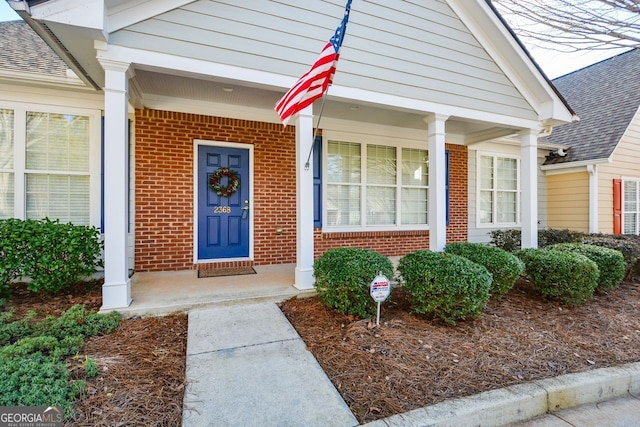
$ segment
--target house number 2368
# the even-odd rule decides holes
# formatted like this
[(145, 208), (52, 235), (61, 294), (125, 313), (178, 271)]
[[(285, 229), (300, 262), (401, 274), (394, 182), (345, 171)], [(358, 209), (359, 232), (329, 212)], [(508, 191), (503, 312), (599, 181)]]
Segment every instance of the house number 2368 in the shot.
[(214, 208), (214, 213), (229, 213), (231, 212), (231, 208), (228, 206), (217, 206), (215, 207)]

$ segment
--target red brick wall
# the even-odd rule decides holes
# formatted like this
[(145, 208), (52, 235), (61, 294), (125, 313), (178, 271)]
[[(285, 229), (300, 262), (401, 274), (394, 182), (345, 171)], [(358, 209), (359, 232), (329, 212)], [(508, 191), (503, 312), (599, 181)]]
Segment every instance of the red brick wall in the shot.
[[(295, 263), (296, 227), (295, 204), (295, 128), (289, 125), (283, 133), (282, 125), (200, 115), (152, 110), (137, 110), (135, 132), (135, 271), (163, 271), (193, 269), (193, 189), (194, 139), (252, 144), (254, 148), (254, 264)], [(352, 246), (371, 248), (389, 256), (402, 255), (420, 248), (428, 248), (428, 231), (406, 231), (351, 233), (324, 233), (319, 228), (315, 232), (315, 256), (333, 247)], [(450, 224), (447, 229), (448, 241), (467, 240), (467, 148), (462, 146), (448, 145), (450, 152)], [(249, 262), (230, 262), (214, 265), (220, 267), (252, 264)], [(283, 234), (276, 234), (277, 228), (283, 228)]]
[[(318, 227), (314, 232), (314, 254), (316, 258), (331, 248), (340, 247), (357, 247), (371, 249), (387, 256), (401, 256), (416, 250), (429, 248), (429, 231), (395, 231), (373, 232), (351, 232), (323, 233)], [(463, 146), (447, 144), (446, 147), (449, 151), (450, 172), (449, 189), (450, 210), (449, 215), (449, 224), (447, 228), (447, 242), (466, 241), (468, 236), (468, 174), (467, 147)]]
[(449, 224), (447, 227), (447, 242), (467, 241), (468, 237), (468, 150), (466, 146), (447, 144), (445, 149), (449, 150)]
[[(193, 269), (193, 189), (194, 139), (252, 144), (254, 148), (254, 246), (255, 264), (295, 263), (295, 128), (289, 125), (283, 133), (282, 125), (182, 113), (151, 110), (136, 110), (135, 226), (135, 271), (163, 271)], [(217, 266), (246, 265), (246, 263), (225, 263)], [(278, 236), (275, 231), (280, 226), (284, 232)]]

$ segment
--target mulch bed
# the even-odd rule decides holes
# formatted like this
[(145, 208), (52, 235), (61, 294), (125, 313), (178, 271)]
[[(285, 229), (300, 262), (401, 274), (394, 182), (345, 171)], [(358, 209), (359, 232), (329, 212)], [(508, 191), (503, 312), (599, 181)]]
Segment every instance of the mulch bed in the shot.
[(520, 281), (504, 299), (491, 301), (483, 314), (476, 319), (458, 323), (455, 328), (422, 315), (411, 315), (404, 289), (393, 289), (390, 302), (382, 303), (381, 325), (375, 328), (369, 319), (360, 320), (351, 316), (340, 315), (322, 305), (317, 297), (290, 300), (281, 304), (281, 309), (298, 332), (360, 422), (364, 423), (446, 400), (520, 383), (576, 372), (640, 361), (640, 283), (624, 283), (614, 290), (596, 294), (592, 300), (581, 306), (569, 307), (538, 297), (526, 281)]
[[(68, 362), (72, 372), (80, 369), (85, 356), (92, 358), (101, 370), (100, 376), (87, 380), (86, 394), (75, 403), (75, 416), (64, 424), (71, 426), (181, 426), (186, 359), (187, 317), (184, 313), (160, 317), (124, 319), (117, 330), (110, 335), (94, 337), (87, 340), (78, 357), (71, 358)], [(37, 319), (50, 315), (58, 315), (75, 304), (83, 304), (89, 309), (97, 311), (101, 305), (101, 282), (78, 283), (55, 295), (43, 296), (26, 291), (25, 286), (16, 286), (7, 308), (14, 310), (16, 318), (22, 317), (27, 311), (32, 310), (38, 313)]]
[[(290, 300), (281, 304), (281, 308), (319, 362), (360, 422), (367, 422), (452, 398), (470, 395), (519, 383), (570, 373), (640, 361), (640, 283), (624, 283), (614, 290), (596, 294), (590, 302), (578, 307), (568, 307), (536, 296), (526, 281), (520, 281), (504, 299), (492, 301), (480, 317), (451, 327), (425, 316), (411, 314), (402, 288), (393, 289), (391, 301), (382, 304), (381, 326), (376, 327), (368, 320), (338, 314), (322, 306), (317, 297)], [(75, 405), (76, 415), (66, 424), (76, 426), (153, 425), (181, 425), (186, 353), (187, 319), (183, 313), (170, 316), (126, 319), (113, 334), (89, 339), (79, 355), (94, 358), (101, 370), (101, 375), (88, 381), (87, 393)], [(8, 305), (20, 314), (33, 309), (42, 315), (59, 313), (77, 302), (97, 311), (102, 303), (100, 282), (77, 285), (54, 296), (44, 297), (17, 289)], [(80, 365), (81, 357), (69, 360), (72, 371)]]

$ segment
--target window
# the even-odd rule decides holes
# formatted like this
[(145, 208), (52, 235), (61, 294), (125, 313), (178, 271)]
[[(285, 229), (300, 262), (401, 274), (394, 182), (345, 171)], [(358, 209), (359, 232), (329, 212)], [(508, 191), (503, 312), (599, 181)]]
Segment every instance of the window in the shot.
[(428, 183), (428, 150), (381, 145), (334, 141), (329, 141), (327, 145), (326, 227), (356, 228), (426, 228), (427, 223)]
[(0, 109), (0, 219), (6, 219), (14, 216), (14, 181), (14, 164), (13, 160), (14, 154), (14, 110)]
[(519, 172), (519, 159), (513, 158), (485, 155), (478, 155), (478, 220), (481, 225), (501, 225), (506, 224), (513, 225), (519, 223), (520, 219), (519, 211), (520, 201)]
[(91, 214), (91, 177), (90, 158), (92, 138), (91, 133), (91, 119), (89, 115), (67, 114), (33, 111), (21, 109), (0, 109), (0, 218), (42, 219), (46, 217), (80, 225), (89, 225)]
[(623, 234), (634, 234), (636, 235), (640, 234), (640, 180), (628, 180), (626, 178), (623, 182)]

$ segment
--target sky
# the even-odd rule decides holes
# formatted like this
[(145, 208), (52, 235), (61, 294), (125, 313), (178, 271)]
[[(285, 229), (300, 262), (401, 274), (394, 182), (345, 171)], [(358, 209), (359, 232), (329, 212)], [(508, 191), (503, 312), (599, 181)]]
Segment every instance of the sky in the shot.
[[(614, 51), (614, 50), (578, 52), (566, 53), (549, 50), (545, 50), (531, 46), (527, 47), (535, 60), (549, 78), (552, 79), (564, 75), (615, 55), (621, 53), (621, 50)], [(19, 16), (14, 12), (5, 0), (0, 0), (0, 21), (19, 20)]]

